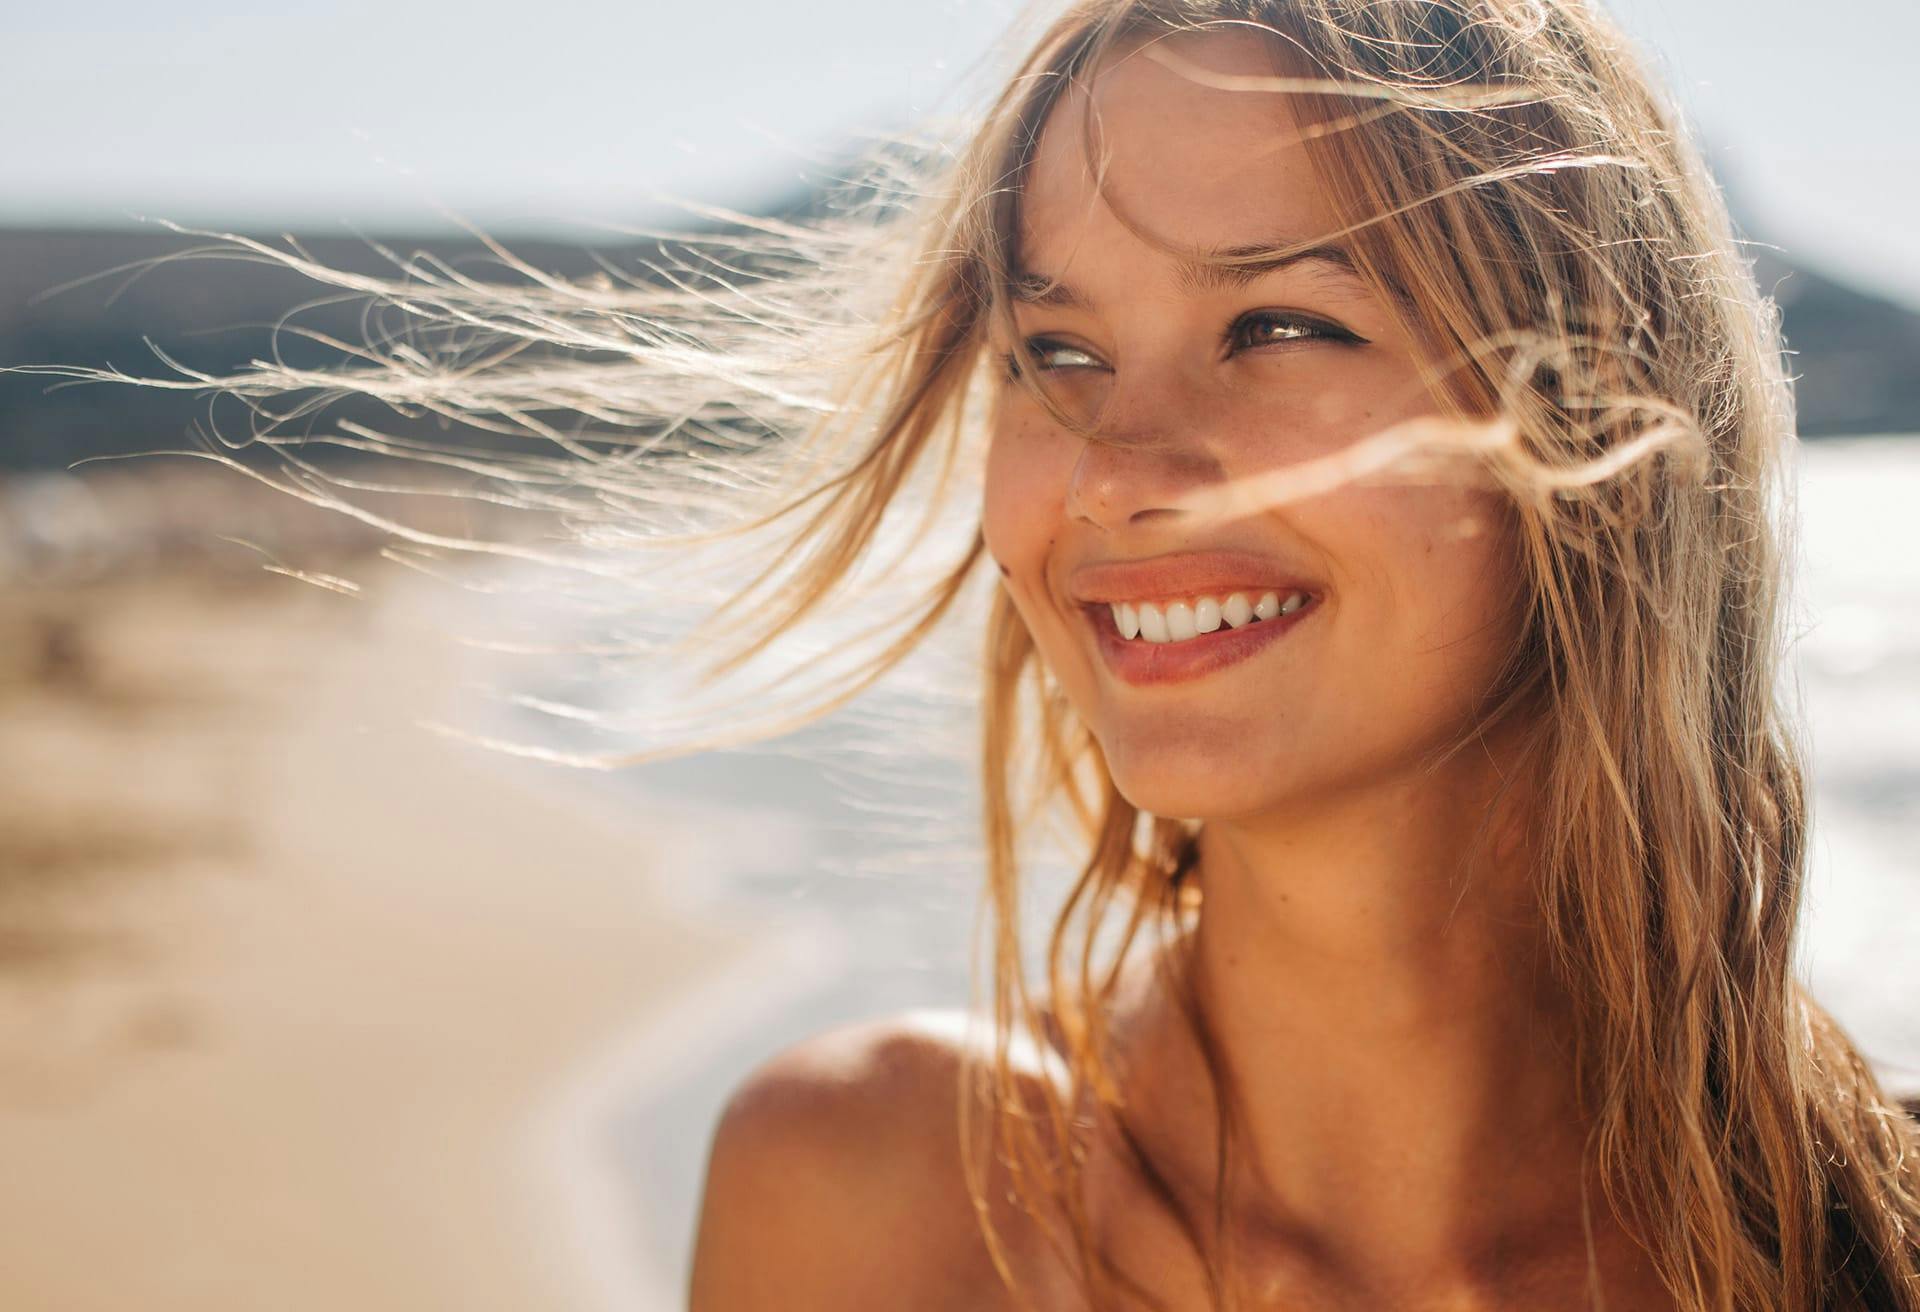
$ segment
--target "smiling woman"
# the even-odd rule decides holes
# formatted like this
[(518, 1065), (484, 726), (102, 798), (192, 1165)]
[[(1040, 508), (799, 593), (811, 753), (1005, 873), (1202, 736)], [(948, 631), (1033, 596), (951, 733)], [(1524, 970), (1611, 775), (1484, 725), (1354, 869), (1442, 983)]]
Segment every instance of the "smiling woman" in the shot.
[[(375, 355), (347, 386), (560, 442), (562, 458), (485, 466), (532, 506), (572, 503), (622, 549), (727, 539), (760, 544), (767, 566), (727, 603), (764, 621), (700, 651), (724, 677), (842, 602), (886, 617), (827, 682), (738, 734), (823, 712), (881, 676), (952, 612), (975, 613), (987, 632), (982, 765), (994, 983), (989, 1036), (944, 1017), (879, 1018), (778, 1052), (734, 1093), (714, 1139), (693, 1278), (694, 1312), (900, 1307), (1920, 1309), (1920, 1140), (1791, 969), (1807, 838), (1800, 751), (1778, 695), (1791, 412), (1776, 332), (1709, 179), (1608, 24), (1577, 0), (1083, 0), (1044, 31), (959, 159), (908, 178), (913, 203), (727, 236), (647, 286), (491, 288), (434, 276), (372, 288), (416, 317), (505, 341), (497, 356), (431, 363), (412, 345)], [(1052, 924), (1045, 992), (1028, 987), (1019, 934), (1025, 837), (1061, 809), (1078, 825), (1080, 879)], [(308, 381), (267, 371), (217, 382), (253, 394)], [(588, 442), (549, 416), (573, 412), (609, 426)], [(579, 360), (524, 359), (526, 345), (579, 349)]]
[[(987, 466), (983, 527), (989, 552), (1008, 569), (1006, 588), (1049, 673), (1096, 736), (1118, 792), (1145, 812), (1178, 817), (1260, 817), (1298, 842), (1325, 823), (1329, 801), (1409, 775), (1422, 755), (1460, 736), (1520, 633), (1515, 554), (1497, 491), (1444, 484), (1423, 487), (1358, 480), (1262, 514), (1207, 514), (1194, 497), (1340, 454), (1358, 438), (1445, 416), (1435, 367), (1398, 312), (1341, 246), (1309, 245), (1346, 226), (1316, 174), (1291, 97), (1220, 89), (1217, 80), (1278, 78), (1283, 66), (1261, 33), (1233, 29), (1168, 36), (1116, 52), (1051, 112), (1024, 179), (1013, 316), (1026, 351), (1008, 354), (1080, 422), (1068, 426), (1028, 391), (1002, 389)], [(1456, 813), (1462, 801), (1432, 775), (1416, 791)], [(1231, 253), (1225, 265), (1183, 254), (1181, 247)], [(1428, 859), (1396, 855), (1401, 880)], [(1134, 610), (1138, 631), (1124, 632), (1120, 604)], [(1253, 239), (1276, 231), (1299, 235), (1280, 244)], [(1437, 850), (1409, 826), (1408, 846)], [(1311, 696), (1273, 699), (1273, 690), (1292, 687)]]
[[(988, 416), (981, 542), (998, 564), (985, 735), (992, 895), (1003, 928), (1015, 920), (1014, 763), (1036, 745), (1042, 791), (1065, 793), (1087, 825), (1091, 852), (1053, 934), (1049, 995), (1030, 1001), (1002, 929), (987, 1156), (962, 1162), (997, 1274), (1032, 1306), (1916, 1307), (1914, 1133), (1789, 973), (1804, 826), (1798, 759), (1776, 697), (1780, 460), (1792, 432), (1772, 322), (1735, 252), (1720, 202), (1609, 31), (1586, 8), (1536, 3), (1296, 4), (1092, 3), (1075, 8), (1040, 42), (985, 129), (935, 237), (948, 277), (919, 302), (924, 386), (983, 338), (999, 357)], [(896, 1161), (939, 1162), (949, 1063), (965, 1075), (976, 1058), (899, 1025), (802, 1044), (741, 1089), (716, 1142), (694, 1292), (697, 1308), (747, 1307), (778, 1284), (784, 1305), (987, 1306), (977, 1275), (931, 1202), (883, 1262), (813, 1268), (810, 1255), (847, 1253), (904, 1185)], [(1128, 910), (1119, 948), (1095, 969), (1095, 930), (1109, 907)], [(892, 1128), (853, 1156), (805, 1154), (876, 1124)], [(1156, 906), (1172, 929), (1135, 961), (1136, 931)], [(1077, 970), (1062, 951), (1076, 909), (1087, 924)], [(1011, 1056), (1020, 1025), (1059, 1063)], [(1038, 712), (1023, 741), (1016, 697), (1025, 682)], [(972, 1127), (974, 1084), (962, 1079), (958, 1117)]]
[[(980, 541), (998, 564), (985, 735), (991, 894), (1000, 923), (989, 1137), (971, 1138), (973, 1053), (898, 1024), (821, 1038), (775, 1059), (735, 1097), (715, 1147), (694, 1290), (698, 1309), (811, 1305), (990, 1306), (962, 1232), (979, 1227), (1005, 1289), (1037, 1306), (1916, 1307), (1914, 1133), (1788, 971), (1804, 851), (1799, 757), (1776, 698), (1781, 468), (1792, 429), (1772, 321), (1734, 249), (1721, 203), (1612, 35), (1586, 8), (1538, 3), (1094, 3), (1075, 8), (1041, 41), (983, 131), (933, 236), (941, 274), (914, 299), (918, 372), (882, 432), (904, 439), (977, 344), (993, 353)], [(1028, 997), (1015, 950), (1015, 820), (1032, 802), (1014, 769), (1032, 747), (1042, 794), (1064, 794), (1087, 825), (1089, 856), (1052, 936), (1049, 994)], [(878, 1262), (848, 1263), (889, 1203), (918, 1197), (957, 1111), (977, 1218), (926, 1203)], [(1127, 911), (1118, 947), (1096, 965), (1096, 930), (1110, 908)], [(1141, 958), (1136, 933), (1157, 908), (1163, 934)], [(1077, 965), (1063, 949), (1077, 911), (1086, 925)]]

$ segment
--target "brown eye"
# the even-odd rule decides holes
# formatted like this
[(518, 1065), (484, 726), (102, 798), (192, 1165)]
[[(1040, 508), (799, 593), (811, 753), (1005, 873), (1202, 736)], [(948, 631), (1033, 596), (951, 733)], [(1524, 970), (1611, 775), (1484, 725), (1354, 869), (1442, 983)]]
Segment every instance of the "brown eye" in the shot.
[(1289, 312), (1267, 310), (1253, 312), (1238, 318), (1228, 330), (1227, 343), (1231, 351), (1263, 346), (1282, 345), (1300, 341), (1321, 340), (1357, 343), (1365, 340), (1341, 326), (1315, 317)]

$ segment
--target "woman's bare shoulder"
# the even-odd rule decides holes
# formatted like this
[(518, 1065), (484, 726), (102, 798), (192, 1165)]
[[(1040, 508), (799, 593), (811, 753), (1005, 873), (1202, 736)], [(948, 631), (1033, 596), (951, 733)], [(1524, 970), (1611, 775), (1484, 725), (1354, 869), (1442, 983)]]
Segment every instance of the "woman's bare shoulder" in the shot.
[(765, 1060), (735, 1089), (719, 1121), (711, 1148), (694, 1259), (691, 1312), (721, 1312), (775, 1306), (792, 1309), (899, 1306), (934, 1307), (990, 1273), (965, 1181), (958, 1129), (960, 1077), (969, 1039), (963, 1013), (917, 1011), (832, 1029), (801, 1040)]

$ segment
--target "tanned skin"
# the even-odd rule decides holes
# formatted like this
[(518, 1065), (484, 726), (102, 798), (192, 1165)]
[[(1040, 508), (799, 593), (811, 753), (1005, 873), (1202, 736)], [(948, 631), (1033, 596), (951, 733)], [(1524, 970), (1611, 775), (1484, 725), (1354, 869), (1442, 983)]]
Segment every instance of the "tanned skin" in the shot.
[[(1104, 64), (1093, 81), (1108, 197), (1097, 194), (1078, 131), (1083, 93), (1070, 94), (1045, 126), (1023, 199), (1022, 271), (1071, 290), (1018, 306), (1019, 330), (1042, 353), (1049, 386), (1102, 424), (1098, 441), (1064, 430), (1026, 393), (1004, 386), (995, 406), (982, 516), (988, 547), (1048, 669), (1093, 732), (1120, 791), (1145, 811), (1203, 821), (1198, 879), (1205, 901), (1190, 943), (1202, 1002), (1244, 1120), (1228, 1202), (1237, 1290), (1245, 1308), (1495, 1312), (1652, 1312), (1672, 1306), (1643, 1255), (1586, 1173), (1566, 1000), (1547, 969), (1524, 825), (1499, 811), (1511, 743), (1492, 735), (1433, 771), (1418, 765), (1470, 723), (1517, 631), (1515, 568), (1496, 493), (1458, 485), (1354, 484), (1228, 521), (1195, 514), (1192, 497), (1441, 414), (1398, 317), (1337, 255), (1208, 286), (1122, 224), (1107, 199), (1152, 231), (1204, 250), (1323, 235), (1340, 225), (1297, 140), (1287, 97), (1207, 86), (1134, 49)], [(986, 1256), (959, 1168), (953, 1027), (921, 1016), (837, 1031), (789, 1049), (741, 1088), (718, 1129), (696, 1251), (692, 1312), (1012, 1308)], [(1099, 1243), (1172, 1312), (1212, 1308), (1201, 1266), (1174, 1213), (1211, 1217), (1217, 1125), (1201, 1051), (1154, 971), (1131, 973), (1113, 1022), (1132, 1128), (1172, 1193), (1172, 1205), (1145, 1186), (1104, 1133), (1088, 1159), (1088, 1205)], [(1317, 612), (1243, 662), (1181, 683), (1143, 687), (1116, 674), (1072, 585), (1083, 566), (1230, 549), (1312, 576)], [(1272, 74), (1268, 48), (1247, 34), (1215, 32), (1169, 42), (1185, 60), (1228, 76)], [(1010, 1208), (1003, 1219), (1040, 1309), (1079, 1307), (1065, 1272)]]

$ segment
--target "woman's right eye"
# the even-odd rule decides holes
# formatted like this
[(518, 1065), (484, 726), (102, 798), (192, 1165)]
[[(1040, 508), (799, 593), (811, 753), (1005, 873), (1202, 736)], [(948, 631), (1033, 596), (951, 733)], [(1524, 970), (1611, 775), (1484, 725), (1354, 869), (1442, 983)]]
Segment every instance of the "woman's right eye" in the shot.
[[(1037, 359), (1039, 369), (1044, 372), (1081, 368), (1105, 368), (1103, 362), (1089, 351), (1069, 343), (1042, 337), (1026, 339), (1025, 345)], [(1009, 353), (1007, 359), (1009, 373), (1016, 375), (1020, 372), (1020, 361), (1017, 354)]]

